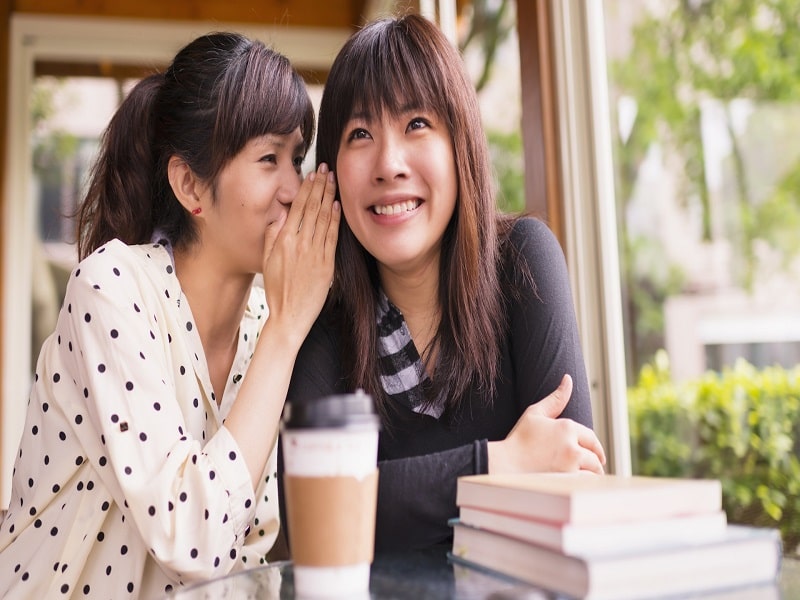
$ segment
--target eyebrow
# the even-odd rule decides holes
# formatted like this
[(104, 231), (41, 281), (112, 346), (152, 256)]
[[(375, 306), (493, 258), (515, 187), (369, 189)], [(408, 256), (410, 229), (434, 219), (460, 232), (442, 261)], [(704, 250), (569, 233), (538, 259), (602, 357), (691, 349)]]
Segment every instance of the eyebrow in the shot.
[[(415, 100), (416, 101), (408, 102), (400, 106), (396, 113), (398, 115), (403, 115), (407, 113), (418, 111), (431, 111), (432, 109), (425, 106)], [(353, 112), (348, 120), (357, 120), (355, 119), (370, 121), (373, 117), (372, 113), (367, 111), (361, 111), (357, 112)], [(385, 103), (380, 103), (384, 106), (384, 110), (386, 110)]]
[[(268, 133), (261, 137), (261, 138), (265, 144), (269, 144), (279, 149), (285, 148), (287, 145), (286, 141), (290, 134), (280, 134)], [(304, 153), (306, 149), (306, 144), (302, 139), (298, 143), (294, 145), (294, 151), (300, 153)]]

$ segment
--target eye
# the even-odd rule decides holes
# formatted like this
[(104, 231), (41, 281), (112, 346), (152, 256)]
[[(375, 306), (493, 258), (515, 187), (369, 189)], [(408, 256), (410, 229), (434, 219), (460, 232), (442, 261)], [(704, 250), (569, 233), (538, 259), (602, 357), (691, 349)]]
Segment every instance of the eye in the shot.
[(360, 139), (369, 139), (370, 135), (365, 129), (361, 128), (354, 128), (350, 133), (347, 138), (348, 142), (349, 141)]
[(273, 164), (277, 163), (277, 156), (274, 154), (268, 154), (263, 156), (258, 160), (261, 162), (269, 163)]
[(416, 117), (411, 119), (407, 127), (408, 131), (416, 130), (425, 128), (430, 127), (430, 122), (426, 119), (422, 117)]
[(296, 156), (293, 160), (293, 164), (295, 169), (298, 174), (301, 172), (303, 161), (304, 163), (305, 156), (303, 155), (298, 155), (300, 156)]

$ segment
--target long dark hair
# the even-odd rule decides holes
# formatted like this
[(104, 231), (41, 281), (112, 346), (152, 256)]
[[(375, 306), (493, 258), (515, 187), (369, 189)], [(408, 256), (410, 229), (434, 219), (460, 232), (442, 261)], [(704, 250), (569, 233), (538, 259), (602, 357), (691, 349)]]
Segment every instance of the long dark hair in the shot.
[[(384, 111), (397, 116), (408, 104), (433, 111), (448, 124), (459, 179), (455, 212), (444, 234), (439, 276), (440, 323), (434, 338), (437, 360), (428, 401), (434, 401), (443, 390), (447, 409), (455, 408), (472, 385), (491, 402), (499, 369), (500, 339), (506, 319), (498, 275), (501, 240), (505, 238), (510, 223), (497, 212), (490, 160), (475, 90), (465, 71), (461, 56), (436, 26), (419, 15), (410, 14), (399, 18), (375, 21), (358, 31), (348, 40), (333, 63), (323, 93), (318, 124), (317, 161), (336, 165), (342, 132), (351, 115), (359, 113), (379, 118)], [(330, 303), (337, 304), (344, 347), (342, 355), (349, 387), (361, 387), (373, 395), (382, 414), (387, 415), (387, 397), (381, 385), (377, 347), (376, 306), (380, 284), (375, 259), (366, 252), (342, 218)]]
[(199, 37), (180, 50), (164, 73), (153, 74), (140, 81), (121, 104), (104, 133), (98, 158), (92, 170), (87, 195), (78, 212), (78, 248), (81, 259), (110, 239), (117, 238), (128, 244), (147, 243), (155, 229), (162, 229), (176, 247), (187, 245), (196, 239), (196, 231), (186, 211), (176, 199), (168, 181), (167, 168), (170, 157), (178, 155), (202, 181), (213, 183), (222, 169), (252, 138), (268, 134), (287, 134), (299, 127), (307, 149), (314, 135), (314, 112), (304, 82), (284, 56), (256, 41), (235, 33), (217, 32)]

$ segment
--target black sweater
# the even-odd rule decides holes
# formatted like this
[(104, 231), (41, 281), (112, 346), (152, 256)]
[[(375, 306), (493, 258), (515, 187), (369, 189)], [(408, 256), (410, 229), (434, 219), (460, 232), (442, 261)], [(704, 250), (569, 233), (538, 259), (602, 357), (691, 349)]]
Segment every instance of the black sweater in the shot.
[[(592, 427), (589, 391), (563, 252), (552, 233), (543, 222), (530, 218), (518, 220), (511, 233), (511, 244), (518, 252), (509, 251), (501, 277), (502, 286), (521, 288), (521, 294), (507, 294), (508, 327), (501, 346), (501, 376), (497, 382), (497, 396), (491, 406), (473, 390), (457, 412), (439, 420), (398, 405), (389, 423), (384, 423), (379, 442), (379, 487), (376, 533), (376, 551), (421, 548), (448, 540), (451, 535), (447, 520), (457, 515), (455, 500), (457, 476), (487, 473), (487, 441), (504, 440), (526, 407), (555, 391), (565, 373), (572, 375), (574, 386), (572, 397), (562, 416)], [(329, 394), (353, 391), (344, 389), (337, 328), (330, 327), (330, 314), (314, 325), (298, 356), (288, 396), (288, 402), (309, 401)], [(535, 288), (523, 284), (510, 265), (514, 254), (528, 264)]]

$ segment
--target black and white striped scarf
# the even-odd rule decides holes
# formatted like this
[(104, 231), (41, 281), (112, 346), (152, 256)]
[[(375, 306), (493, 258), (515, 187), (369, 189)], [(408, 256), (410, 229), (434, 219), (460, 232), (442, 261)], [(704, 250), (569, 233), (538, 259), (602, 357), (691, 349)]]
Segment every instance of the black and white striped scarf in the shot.
[(402, 313), (391, 302), (382, 290), (378, 302), (377, 313), (378, 339), (382, 387), (391, 400), (404, 404), (415, 412), (428, 415), (438, 419), (443, 411), (443, 403), (438, 400), (432, 404), (426, 401), (426, 391), (431, 383), (417, 349), (414, 344)]

